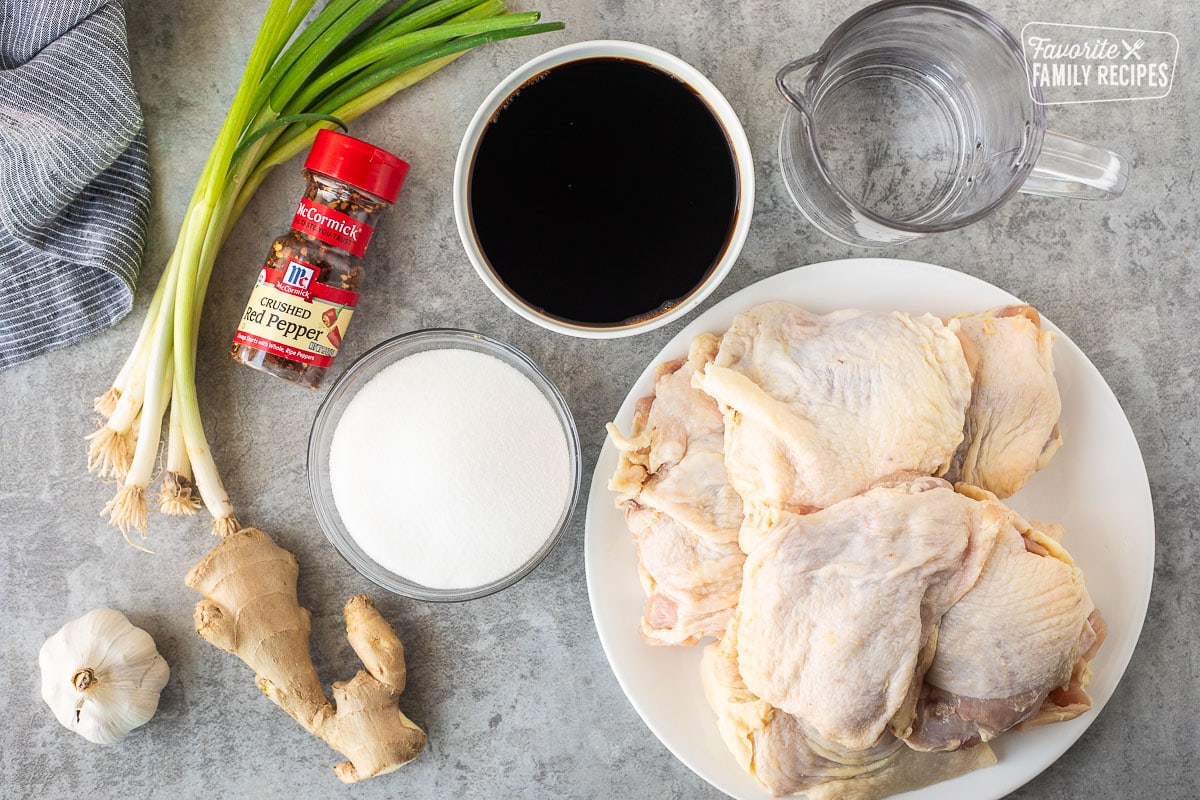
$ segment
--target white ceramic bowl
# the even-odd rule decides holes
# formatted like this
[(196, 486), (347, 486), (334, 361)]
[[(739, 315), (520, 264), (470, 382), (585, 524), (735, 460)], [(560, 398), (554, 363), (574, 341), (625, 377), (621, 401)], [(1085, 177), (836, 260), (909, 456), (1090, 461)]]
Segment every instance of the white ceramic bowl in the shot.
[[(598, 40), (575, 43), (550, 51), (531, 60), (507, 76), (486, 98), (467, 127), (456, 161), (453, 196), (457, 227), (465, 250), (477, 274), (498, 298), (519, 315), (549, 330), (584, 338), (618, 338), (659, 328), (695, 309), (721, 283), (736, 261), (749, 231), (754, 201), (754, 172), (749, 143), (736, 113), (718, 89), (700, 72), (676, 56), (646, 45), (625, 41)], [(584, 59), (602, 57), (627, 59), (644, 63), (668, 72), (694, 89), (713, 112), (727, 135), (732, 149), (738, 182), (738, 202), (732, 233), (720, 259), (707, 278), (679, 303), (663, 313), (628, 324), (597, 326), (576, 324), (545, 315), (508, 289), (491, 268), (474, 231), (469, 205), (469, 187), (473, 162), (481, 138), (493, 116), (509, 97), (529, 80), (555, 66)]]

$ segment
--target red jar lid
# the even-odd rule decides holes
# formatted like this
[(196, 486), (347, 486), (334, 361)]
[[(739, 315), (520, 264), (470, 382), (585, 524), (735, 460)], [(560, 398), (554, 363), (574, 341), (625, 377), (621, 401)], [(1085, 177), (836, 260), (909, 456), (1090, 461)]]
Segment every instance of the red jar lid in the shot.
[(409, 164), (395, 155), (361, 140), (327, 129), (322, 129), (318, 133), (305, 163), (305, 168), (342, 181), (393, 204), (409, 170)]

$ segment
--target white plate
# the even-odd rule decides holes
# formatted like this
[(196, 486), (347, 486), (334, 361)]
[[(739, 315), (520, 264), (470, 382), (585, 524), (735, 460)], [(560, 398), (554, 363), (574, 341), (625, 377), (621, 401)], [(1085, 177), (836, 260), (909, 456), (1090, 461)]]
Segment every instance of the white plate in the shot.
[[(1113, 393), (1083, 352), (1044, 317), (1044, 325), (1059, 334), (1054, 347), (1056, 374), (1063, 402), (1061, 425), (1065, 444), (1049, 465), (1008, 503), (1028, 518), (1066, 525), (1065, 545), (1085, 572), (1091, 596), (1109, 624), (1109, 636), (1092, 664), (1092, 710), (1073, 721), (1005, 735), (994, 743), (998, 765), (898, 797), (926, 800), (992, 800), (1003, 797), (1037, 775), (1066, 751), (1098, 716), (1128, 664), (1143, 623), (1150, 594), (1154, 556), (1154, 523), (1148, 480), (1135, 437)], [(588, 589), (597, 630), (611, 666), (626, 695), (651, 730), (683, 763), (718, 789), (741, 800), (762, 800), (771, 796), (741, 769), (718, 736), (714, 717), (703, 696), (699, 675), (700, 648), (668, 648), (645, 645), (637, 634), (644, 596), (638, 581), (634, 545), (606, 484), (618, 461), (614, 446), (606, 441), (594, 472), (587, 510), (585, 552)], [(885, 259), (851, 259), (807, 266), (767, 278), (718, 303), (681, 331), (640, 375), (615, 418), (619, 429), (630, 431), (634, 402), (652, 391), (654, 367), (663, 360), (686, 356), (689, 339), (700, 332), (726, 330), (735, 315), (768, 300), (788, 300), (820, 313), (851, 307), (949, 314), (980, 310), (1017, 301), (1011, 294), (969, 275), (922, 263)]]

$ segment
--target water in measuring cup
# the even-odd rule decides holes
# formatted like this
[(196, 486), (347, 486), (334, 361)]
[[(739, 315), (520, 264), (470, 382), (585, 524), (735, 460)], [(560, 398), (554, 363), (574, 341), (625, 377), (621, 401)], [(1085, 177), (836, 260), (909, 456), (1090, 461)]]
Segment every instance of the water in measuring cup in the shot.
[(975, 176), (982, 168), (984, 145), (970, 112), (972, 105), (961, 86), (940, 79), (927, 69), (910, 68), (901, 63), (879, 63), (879, 57), (866, 57), (840, 66), (838, 74), (814, 100), (815, 138), (832, 177), (852, 198), (884, 218), (915, 224), (937, 224), (940, 217), (969, 202)]

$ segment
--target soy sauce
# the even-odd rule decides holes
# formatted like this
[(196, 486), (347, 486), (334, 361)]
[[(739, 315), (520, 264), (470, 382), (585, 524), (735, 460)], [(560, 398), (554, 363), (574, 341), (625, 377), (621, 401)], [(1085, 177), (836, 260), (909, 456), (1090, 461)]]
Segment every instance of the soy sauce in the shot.
[(472, 220), (480, 246), (497, 277), (529, 305), (547, 315), (578, 324), (603, 327), (657, 315), (687, 297), (712, 272), (730, 240), (738, 209), (738, 175), (728, 135), (705, 101), (687, 84), (654, 66), (619, 58), (590, 58), (555, 66), (511, 94), (483, 135), (475, 155), (469, 192)]

